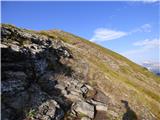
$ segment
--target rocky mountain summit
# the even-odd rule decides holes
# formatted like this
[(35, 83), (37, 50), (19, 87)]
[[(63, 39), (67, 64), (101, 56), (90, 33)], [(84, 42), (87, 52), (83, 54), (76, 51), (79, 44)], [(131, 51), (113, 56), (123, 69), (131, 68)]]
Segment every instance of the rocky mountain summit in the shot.
[[(71, 68), (60, 61), (68, 61), (74, 59), (72, 54), (70, 50), (64, 46), (63, 42), (58, 40), (54, 40), (45, 36), (35, 34), (31, 33), (15, 28), (10, 28), (4, 25), (1, 29), (2, 41), (1, 45), (2, 57), (2, 85), (1, 83), (2, 91), (2, 120), (9, 120), (27, 119), (48, 120), (60, 120), (64, 118), (67, 113), (66, 120), (68, 116), (74, 119), (81, 115), (83, 120), (89, 120), (94, 118), (96, 110), (107, 111), (107, 105), (96, 101), (92, 99), (88, 99), (87, 93), (93, 91), (93, 88), (83, 81), (77, 78), (72, 76), (74, 74)], [(60, 78), (63, 77), (63, 79)], [(28, 113), (28, 115), (25, 114)]]
[(1, 109), (2, 120), (104, 120), (108, 119), (113, 120), (139, 120), (158, 120), (160, 111), (160, 79), (149, 71), (133, 63), (125, 58), (114, 53), (82, 39), (78, 37), (62, 31), (57, 30), (43, 31), (33, 31), (20, 28), (11, 25), (3, 24), (1, 26), (1, 67), (2, 71), (1, 76), (2, 79), (1, 84), (2, 100)]

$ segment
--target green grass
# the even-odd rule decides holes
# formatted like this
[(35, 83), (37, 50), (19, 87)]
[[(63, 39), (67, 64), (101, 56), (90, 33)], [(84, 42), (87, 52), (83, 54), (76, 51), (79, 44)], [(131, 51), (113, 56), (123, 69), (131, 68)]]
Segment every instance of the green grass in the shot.
[[(53, 38), (54, 40), (55, 36), (58, 36), (58, 39), (62, 40), (67, 43), (72, 44), (76, 42), (81, 41), (86, 44), (94, 47), (99, 51), (106, 55), (110, 55), (110, 56), (114, 57), (114, 59), (120, 60), (126, 62), (133, 71), (138, 72), (139, 72), (146, 75), (147, 77), (151, 77), (155, 79), (156, 81), (160, 82), (160, 78), (155, 75), (147, 70), (147, 69), (140, 66), (131, 61), (124, 57), (118, 54), (117, 53), (103, 47), (94, 43), (77, 36), (74, 35), (66, 32), (59, 32), (54, 31), (52, 32), (48, 32), (50, 33), (45, 32), (41, 32), (41, 34), (46, 35)], [(124, 79), (123, 77), (119, 76), (116, 72), (112, 71), (109, 67), (100, 60), (99, 59), (99, 58), (92, 55), (91, 57), (88, 57), (89, 61), (90, 61), (96, 65), (104, 72), (106, 72), (110, 74), (110, 75), (116, 79)], [(160, 100), (160, 97), (152, 92), (146, 89), (142, 88), (136, 84), (132, 82), (128, 81), (130, 80), (125, 80), (126, 83), (131, 85), (141, 91), (145, 93), (149, 96), (150, 96), (154, 99), (158, 101)], [(129, 74), (133, 73), (126, 67), (121, 67), (121, 71), (125, 73)], [(75, 41), (71, 40), (71, 38), (75, 38)], [(136, 78), (139, 79), (141, 78)], [(63, 33), (63, 35), (61, 34)]]
[(33, 118), (34, 120), (34, 116), (36, 115), (36, 110), (34, 109), (30, 109), (29, 112), (26, 112), (26, 116), (27, 118), (32, 120)]

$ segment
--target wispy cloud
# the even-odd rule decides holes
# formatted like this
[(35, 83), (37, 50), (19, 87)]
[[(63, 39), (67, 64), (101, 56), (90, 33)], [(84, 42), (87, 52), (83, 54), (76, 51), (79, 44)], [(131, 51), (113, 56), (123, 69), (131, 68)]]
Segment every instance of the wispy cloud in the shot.
[(138, 32), (151, 32), (152, 26), (149, 24), (145, 24), (137, 28), (130, 31), (129, 34), (132, 34)]
[(141, 26), (140, 29), (141, 32), (151, 32), (151, 30), (152, 26), (149, 24), (145, 24)]
[(94, 33), (93, 37), (89, 40), (92, 41), (96, 42), (99, 41), (99, 42), (111, 40), (120, 38), (127, 35), (127, 33), (122, 31), (118, 31), (105, 28), (99, 28), (95, 30)]
[(139, 47), (139, 48), (127, 51), (122, 53), (123, 55), (127, 57), (128, 56), (137, 54), (138, 55), (139, 55), (153, 48), (160, 47), (160, 40), (155, 38), (156, 39), (148, 39), (140, 41), (138, 41), (134, 43), (133, 42), (133, 46), (135, 46)]
[(151, 40), (147, 39), (142, 41), (138, 41), (132, 44), (135, 46), (144, 46), (153, 47), (160, 46), (160, 40), (156, 39)]
[(97, 42), (107, 41), (116, 39), (129, 35), (139, 32), (151, 32), (152, 26), (149, 24), (145, 24), (141, 26), (128, 32), (126, 32), (118, 30), (114, 30), (107, 28), (97, 28), (94, 32), (94, 34), (90, 40), (90, 41)]

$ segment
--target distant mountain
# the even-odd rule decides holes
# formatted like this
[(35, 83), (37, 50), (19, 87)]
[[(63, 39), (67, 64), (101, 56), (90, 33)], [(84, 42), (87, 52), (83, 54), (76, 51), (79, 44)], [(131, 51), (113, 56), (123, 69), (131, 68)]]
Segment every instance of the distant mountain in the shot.
[(155, 73), (159, 76), (160, 76), (160, 73)]
[(45, 120), (109, 120), (154, 120), (160, 120), (160, 78), (145, 68), (112, 51), (82, 38), (61, 30), (35, 31), (18, 28), (14, 26), (6, 24), (1, 24), (1, 69), (2, 73), (1, 89), (2, 94), (1, 97), (2, 105), (1, 103), (2, 120), (8, 119), (9, 120), (38, 120), (36, 119)]
[(146, 68), (157, 75), (160, 75), (160, 63), (152, 62), (147, 61), (143, 63), (142, 66), (146, 67)]

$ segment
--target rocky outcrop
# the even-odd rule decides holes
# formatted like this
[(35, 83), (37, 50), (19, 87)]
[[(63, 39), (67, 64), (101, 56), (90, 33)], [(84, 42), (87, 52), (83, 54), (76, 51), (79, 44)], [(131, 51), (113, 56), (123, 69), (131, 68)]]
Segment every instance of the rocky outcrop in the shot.
[(73, 117), (77, 117), (81, 114), (83, 114), (82, 120), (89, 120), (94, 118), (96, 111), (94, 110), (107, 110), (107, 107), (102, 103), (91, 100), (87, 100), (86, 96), (93, 88), (85, 82), (76, 78), (71, 75), (76, 74), (73, 69), (66, 64), (64, 64), (60, 61), (67, 61), (74, 58), (72, 52), (66, 47), (64, 43), (59, 40), (55, 38), (48, 37), (44, 35), (39, 34), (35, 32), (17, 28), (9, 25), (1, 25), (1, 32), (2, 38), (1, 42), (2, 64), (2, 80), (1, 84), (2, 98), (2, 120), (17, 120), (28, 119), (35, 120), (33, 119), (44, 120), (62, 120), (65, 116), (65, 114), (69, 112), (75, 116)]
[[(1, 45), (2, 57), (2, 81), (1, 85), (2, 91), (2, 102), (3, 108), (2, 115), (2, 119), (22, 119), (25, 117), (29, 117), (25, 113), (30, 111), (31, 109), (35, 109), (35, 113), (34, 117), (40, 119), (45, 120), (53, 119), (59, 120), (64, 117), (64, 113), (56, 101), (52, 99), (52, 96), (42, 89), (47, 89), (48, 91), (55, 90), (54, 86), (56, 85), (56, 81), (54, 80), (47, 79), (47, 75), (46, 77), (45, 74), (50, 73), (55, 74), (53, 73), (64, 72), (62, 71), (70, 68), (60, 63), (60, 59), (67, 58), (71, 58), (71, 53), (63, 44), (63, 43), (57, 40), (54, 40), (45, 36), (39, 35), (35, 33), (31, 33), (28, 31), (9, 26), (4, 26), (2, 25), (1, 29), (2, 41)], [(14, 111), (15, 115), (13, 113), (8, 111)], [(45, 81), (42, 80), (45, 79)]]

